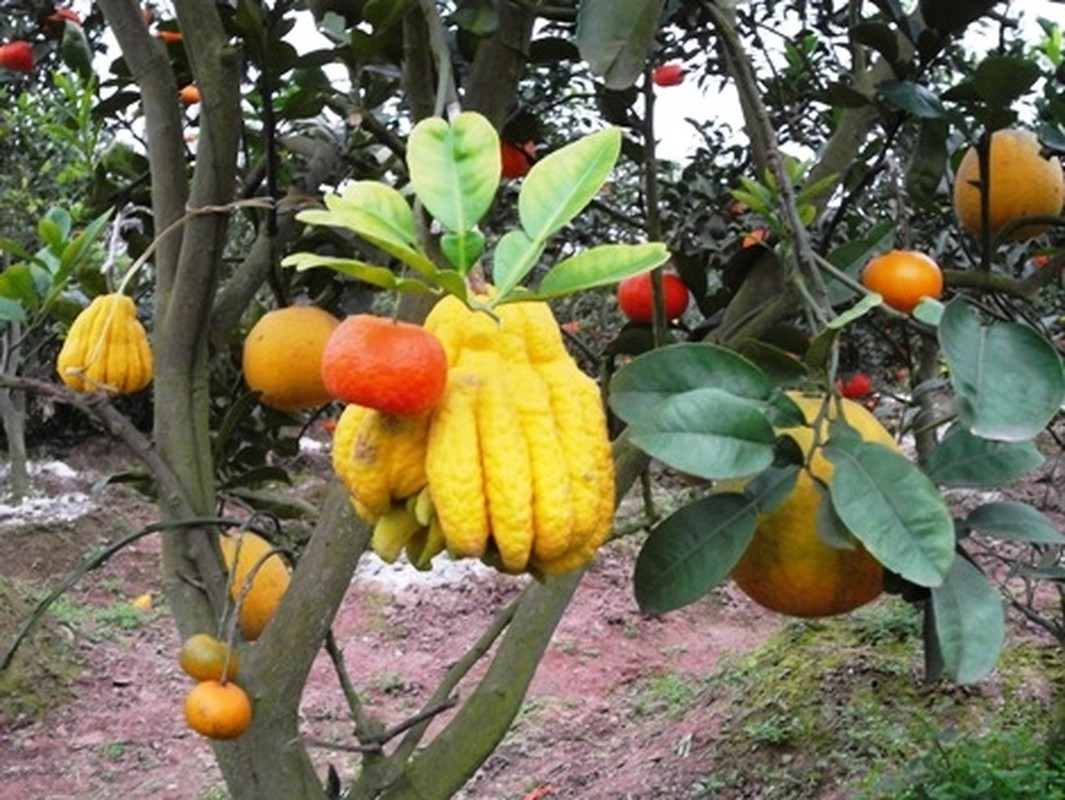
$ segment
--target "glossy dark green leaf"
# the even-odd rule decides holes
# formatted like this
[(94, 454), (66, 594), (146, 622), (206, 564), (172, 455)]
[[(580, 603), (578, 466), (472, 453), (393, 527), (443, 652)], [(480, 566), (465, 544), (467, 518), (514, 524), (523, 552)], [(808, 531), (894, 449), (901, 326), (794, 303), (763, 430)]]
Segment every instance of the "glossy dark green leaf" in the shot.
[(851, 28), (851, 36), (857, 42), (871, 48), (882, 55), (891, 64), (897, 63), (899, 54), (897, 34), (891, 26), (883, 22), (869, 20), (861, 22)]
[(995, 667), (1005, 638), (1005, 618), (1002, 599), (980, 570), (966, 558), (960, 556), (954, 560), (946, 580), (931, 591), (931, 607), (935, 622), (935, 631), (944, 673), (951, 680), (960, 684), (974, 683), (986, 677)]
[(841, 443), (830, 438), (824, 453), (835, 466), (829, 485), (833, 505), (842, 521), (884, 567), (920, 586), (937, 586), (943, 582), (954, 558), (955, 536), (953, 519), (943, 499), (927, 476), (907, 458), (887, 446), (863, 441)]
[(657, 405), (652, 413), (643, 416), (631, 425), (630, 434), (632, 444), (649, 455), (682, 472), (706, 479), (728, 479), (752, 475), (768, 467), (773, 462), (775, 434), (764, 413), (763, 404), (739, 397), (717, 388), (701, 388), (673, 395)]
[(920, 118), (943, 118), (948, 114), (939, 97), (922, 85), (907, 81), (884, 81), (877, 86), (878, 93), (882, 100), (892, 107), (906, 112)]
[(742, 494), (722, 493), (696, 500), (670, 515), (651, 531), (637, 558), (634, 573), (634, 588), (637, 602), (642, 612), (658, 614), (680, 608), (701, 598), (726, 579), (750, 543), (756, 526), (757, 512), (753, 503)]
[(998, 322), (985, 326), (980, 324), (964, 300), (958, 298), (947, 304), (939, 326), (939, 339), (949, 370), (960, 421), (974, 434), (983, 438), (1007, 441), (1021, 441), (1030, 439), (1040, 432), (1065, 403), (1065, 368), (1054, 346), (1033, 329), (1016, 322)]
[(745, 484), (743, 493), (755, 504), (759, 514), (767, 513), (783, 503), (795, 488), (799, 472), (801, 468), (799, 464), (788, 464), (783, 466), (771, 466), (760, 473)]
[(921, 120), (917, 145), (912, 154), (906, 168), (905, 181), (908, 196), (920, 207), (931, 207), (941, 201), (938, 190), (943, 178), (948, 160), (948, 137), (951, 129), (945, 119), (933, 119)]
[(592, 71), (609, 89), (623, 89), (633, 84), (642, 73), (653, 45), (664, 0), (582, 0), (579, 5), (577, 25), (577, 44), (582, 58), (587, 61)]
[(631, 423), (654, 413), (657, 406), (672, 395), (703, 388), (717, 388), (739, 397), (755, 400), (767, 400), (773, 387), (766, 377), (755, 365), (728, 349), (708, 344), (682, 343), (656, 349), (638, 357), (616, 373), (610, 382), (609, 393), (610, 406), (621, 419)]
[(1029, 91), (1042, 74), (1040, 66), (1035, 62), (1026, 58), (1017, 56), (989, 55), (978, 65), (972, 79), (973, 87), (989, 106), (1006, 108)]
[(797, 386), (809, 377), (809, 371), (801, 360), (791, 353), (765, 342), (754, 339), (746, 339), (737, 345), (736, 352), (758, 367), (775, 386)]
[(429, 213), (449, 231), (461, 237), (478, 224), (493, 202), (500, 181), (501, 159), (498, 134), (487, 118), (477, 112), (460, 112), (449, 122), (439, 117), (423, 119), (414, 128), (409, 137), (406, 156), (412, 185), (416, 194)]
[(951, 487), (986, 487), (997, 486), (1017, 479), (1044, 463), (1044, 457), (1033, 441), (1006, 442), (989, 440), (974, 435), (962, 426), (955, 425), (950, 428), (926, 461), (924, 467), (932, 480), (939, 485)]
[(964, 522), (967, 526), (979, 532), (1000, 538), (1035, 543), (1059, 545), (1065, 544), (1065, 537), (1049, 517), (1028, 504), (1015, 501), (996, 501), (979, 506), (967, 515)]

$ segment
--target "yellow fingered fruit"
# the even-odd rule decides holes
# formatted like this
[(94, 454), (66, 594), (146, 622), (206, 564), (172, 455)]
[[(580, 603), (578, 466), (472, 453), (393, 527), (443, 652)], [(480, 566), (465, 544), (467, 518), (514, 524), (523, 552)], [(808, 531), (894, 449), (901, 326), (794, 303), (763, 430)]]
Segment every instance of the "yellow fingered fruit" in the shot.
[[(448, 297), (436, 305), (424, 325), (443, 342), (451, 368), (445, 395), (430, 428), (425, 474), (448, 551), (453, 555), (482, 556), (510, 573), (529, 571), (539, 574), (563, 572), (585, 564), (608, 536), (613, 515), (614, 485), (613, 465), (602, 400), (596, 383), (579, 369), (566, 351), (554, 317), (545, 303), (527, 302), (502, 305), (494, 310), (499, 320), (471, 310), (456, 298)], [(456, 459), (453, 447), (462, 447), (465, 457)]]
[(445, 393), (433, 411), (419, 417), (391, 416), (354, 405), (347, 407), (338, 421), (334, 441), (334, 468), (350, 492), (356, 512), (375, 526), (371, 547), (386, 561), (394, 561), (403, 551), (414, 566), (428, 570), (435, 555), (446, 550), (453, 558), (479, 558), (509, 573), (556, 574), (587, 564), (609, 535), (614, 511), (614, 469), (602, 400), (597, 383), (581, 371), (565, 349), (555, 318), (546, 304), (530, 301), (496, 307), (495, 316), (473, 311), (455, 297), (446, 297), (429, 314), (424, 327), (442, 343), (449, 367)]
[(153, 378), (153, 359), (145, 329), (138, 320), (133, 300), (124, 294), (113, 293), (97, 296), (75, 319), (58, 356), (56, 368), (61, 379), (68, 387), (80, 392), (103, 390), (114, 395), (131, 394), (145, 388)]

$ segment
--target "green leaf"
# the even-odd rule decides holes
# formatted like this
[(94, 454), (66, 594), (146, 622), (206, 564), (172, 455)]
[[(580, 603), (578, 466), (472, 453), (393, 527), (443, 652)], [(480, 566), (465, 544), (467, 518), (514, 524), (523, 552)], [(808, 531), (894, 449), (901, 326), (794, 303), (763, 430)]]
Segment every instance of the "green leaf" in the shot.
[(582, 0), (579, 5), (577, 24), (577, 44), (581, 56), (589, 65), (594, 75), (601, 78), (608, 89), (619, 90), (630, 87), (642, 73), (653, 45), (664, 0)]
[(466, 274), (482, 255), (485, 247), (485, 237), (478, 229), (472, 229), (461, 233), (455, 233), (449, 232), (442, 235), (440, 241), (441, 250), (450, 263), (462, 274)]
[(776, 386), (798, 386), (808, 378), (809, 372), (803, 362), (791, 353), (771, 344), (748, 337), (736, 345), (736, 352), (764, 372), (770, 381)]
[(803, 359), (804, 363), (810, 368), (819, 369), (827, 365), (833, 350), (833, 344), (845, 327), (868, 313), (882, 303), (882, 298), (875, 293), (865, 295), (856, 303), (852, 307), (830, 321), (811, 343)]
[(614, 375), (609, 385), (609, 402), (612, 409), (622, 420), (631, 423), (656, 413), (657, 407), (671, 396), (697, 389), (714, 387), (738, 397), (754, 400), (767, 400), (773, 387), (764, 374), (750, 362), (728, 349), (709, 344), (681, 343), (659, 348), (639, 356)]
[(1065, 544), (1065, 537), (1050, 518), (1030, 505), (1015, 501), (996, 501), (979, 506), (969, 513), (964, 522), (971, 529), (1000, 538), (1034, 543), (1058, 545)]
[(539, 298), (557, 297), (592, 288), (612, 284), (630, 276), (645, 272), (666, 262), (669, 258), (669, 253), (664, 243), (652, 242), (640, 244), (612, 244), (600, 245), (581, 252), (555, 265), (541, 280), (536, 293)]
[(1026, 93), (1042, 75), (1042, 70), (1037, 63), (1027, 58), (1017, 56), (989, 55), (978, 65), (972, 79), (972, 84), (979, 95), (992, 107), (1006, 108)]
[(958, 557), (954, 561), (945, 582), (931, 591), (931, 611), (934, 618), (934, 629), (945, 673), (950, 679), (960, 684), (974, 683), (987, 676), (995, 667), (1005, 638), (1005, 618), (1001, 597), (979, 569), (966, 558)]
[(0, 272), (0, 297), (11, 299), (28, 308), (32, 309), (37, 307), (39, 299), (37, 295), (35, 282), (32, 268), (27, 264), (16, 264)]
[(829, 485), (832, 502), (840, 518), (876, 559), (888, 569), (917, 585), (929, 587), (940, 585), (948, 574), (954, 556), (955, 534), (952, 517), (942, 498), (927, 476), (903, 455), (884, 445), (861, 441), (842, 443), (832, 437), (825, 446), (825, 455), (835, 466)]
[(744, 495), (754, 503), (758, 514), (765, 514), (782, 504), (791, 494), (796, 485), (800, 468), (799, 464), (792, 463), (781, 466), (771, 466), (764, 470), (746, 483), (743, 489)]
[(673, 513), (651, 531), (637, 558), (634, 573), (634, 587), (637, 603), (644, 613), (659, 614), (685, 606), (701, 598), (726, 579), (749, 545), (754, 533), (757, 517), (756, 506), (741, 493), (721, 493), (699, 499)]
[(939, 339), (949, 370), (960, 421), (974, 434), (983, 438), (1006, 441), (1020, 441), (1034, 438), (1054, 416), (1065, 402), (1065, 368), (1054, 346), (1033, 329), (1016, 322), (998, 322), (983, 327), (962, 299), (957, 298), (946, 305), (939, 327)]
[(346, 228), (427, 276), (434, 276), (438, 271), (436, 265), (420, 249), (417, 243), (413, 212), (405, 199), (397, 190), (375, 181), (356, 181), (346, 186), (342, 194), (325, 195), (326, 210), (309, 210), (298, 213), (297, 219), (305, 223)]
[(298, 272), (316, 268), (327, 268), (349, 277), (384, 289), (425, 294), (435, 293), (433, 288), (420, 280), (400, 278), (391, 269), (351, 259), (319, 255), (307, 252), (290, 254), (281, 261), (282, 267), (294, 267)]
[(499, 184), (501, 169), (500, 142), (494, 127), (484, 116), (475, 112), (461, 112), (449, 123), (441, 117), (424, 118), (413, 128), (408, 141), (407, 159), (411, 183), (418, 198), (433, 217), (440, 221), (447, 230), (460, 236), (477, 225), (492, 204)]
[(880, 97), (890, 106), (909, 113), (919, 118), (943, 118), (948, 114), (939, 97), (922, 85), (906, 81), (885, 81), (876, 86)]
[(15, 300), (6, 297), (0, 296), (0, 323), (7, 322), (23, 322), (27, 318), (25, 309), (22, 304)]
[(721, 389), (708, 387), (673, 395), (656, 406), (653, 413), (644, 416), (632, 424), (630, 434), (632, 444), (651, 456), (682, 472), (709, 480), (745, 477), (761, 471), (773, 462), (776, 435), (764, 412), (764, 404), (736, 396)]
[(1045, 459), (1033, 441), (1009, 442), (995, 441), (975, 436), (962, 426), (953, 425), (933, 451), (924, 466), (931, 479), (939, 485), (953, 487), (987, 487), (998, 486), (1019, 478), (1042, 464)]
[(517, 287), (537, 263), (544, 249), (544, 243), (531, 240), (523, 230), (513, 230), (504, 235), (497, 244), (493, 254), (492, 277), (496, 292), (495, 299), (504, 300)]
[(610, 174), (620, 154), (621, 134), (619, 128), (608, 128), (576, 140), (550, 154), (536, 163), (524, 178), (519, 195), (519, 215), (522, 227), (531, 240), (542, 242), (569, 222), (595, 197)]

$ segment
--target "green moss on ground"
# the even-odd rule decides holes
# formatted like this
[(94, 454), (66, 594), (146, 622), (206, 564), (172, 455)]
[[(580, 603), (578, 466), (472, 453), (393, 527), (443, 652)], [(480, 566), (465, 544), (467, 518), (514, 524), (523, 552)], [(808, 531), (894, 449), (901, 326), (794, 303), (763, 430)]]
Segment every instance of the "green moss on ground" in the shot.
[[(70, 637), (65, 635), (60, 625), (51, 617), (46, 615), (23, 641), (9, 667), (0, 672), (0, 720), (10, 725), (35, 719), (70, 696), (70, 687), (81, 670), (81, 663)], [(0, 651), (6, 652), (16, 632), (32, 611), (39, 599), (26, 583), (0, 577)]]
[[(919, 612), (895, 598), (887, 598), (850, 615), (825, 620), (793, 622), (759, 649), (727, 662), (714, 674), (698, 701), (723, 722), (712, 746), (707, 775), (692, 796), (719, 798), (814, 798), (823, 796), (872, 798), (947, 797), (935, 794), (906, 794), (914, 780), (960, 761), (975, 769), (995, 769), (995, 753), (1009, 765), (1018, 751), (1029, 752), (1031, 764), (1017, 772), (1017, 786), (1041, 785), (1043, 793), (1015, 797), (1051, 797), (1057, 769), (1047, 766), (1043, 755), (1055, 687), (1065, 686), (1065, 662), (1061, 648), (1053, 642), (1014, 644), (1005, 650), (995, 675), (973, 687), (924, 682)], [(952, 742), (977, 742), (976, 749), (928, 761)], [(996, 797), (1008, 797), (995, 778), (968, 774), (965, 780), (995, 787)]]

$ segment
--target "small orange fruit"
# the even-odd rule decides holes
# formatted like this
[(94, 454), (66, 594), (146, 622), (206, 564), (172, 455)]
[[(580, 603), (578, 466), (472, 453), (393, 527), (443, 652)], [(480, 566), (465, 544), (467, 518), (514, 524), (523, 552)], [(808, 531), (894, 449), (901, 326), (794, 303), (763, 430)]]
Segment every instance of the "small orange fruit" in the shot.
[[(1034, 132), (1017, 129), (1002, 129), (992, 133), (989, 154), (990, 179), (988, 184), (989, 200), (988, 222), (993, 237), (1006, 224), (1022, 217), (1040, 215), (1060, 215), (1065, 198), (1065, 180), (1059, 158), (1043, 158), (1038, 139)], [(981, 179), (978, 154), (974, 146), (965, 153), (958, 167), (953, 188), (953, 202), (956, 214), (963, 227), (978, 237), (982, 230), (981, 203)], [(1010, 241), (1027, 239), (1044, 232), (1046, 226), (1031, 225), (1020, 228), (1009, 236)]]
[(448, 363), (443, 346), (434, 335), (421, 326), (371, 315), (361, 314), (347, 317), (330, 336), (322, 356), (321, 373), (325, 387), (334, 398), (390, 414), (415, 415), (430, 410), (441, 398), (447, 383)]
[(924, 297), (939, 299), (943, 289), (943, 274), (935, 261), (923, 253), (905, 250), (893, 250), (875, 257), (868, 262), (861, 274), (861, 282), (869, 290), (882, 296), (885, 304), (903, 313), (910, 313)]
[(232, 739), (242, 734), (250, 724), (252, 716), (252, 708), (250, 700), (242, 688), (231, 681), (224, 683), (214, 680), (207, 680), (198, 683), (187, 693), (185, 705), (185, 716), (189, 727), (204, 736), (213, 739)]
[(263, 405), (285, 412), (293, 412), (322, 405), (332, 398), (323, 383), (321, 373), (322, 355), (328, 339), (340, 322), (337, 318), (322, 309), (311, 306), (289, 306), (268, 312), (259, 319), (248, 333), (243, 346), (242, 366), (245, 379), (250, 388), (260, 392)]
[(187, 84), (179, 89), (179, 98), (184, 105), (189, 106), (197, 104), (201, 101), (201, 95), (199, 89), (193, 84)]
[[(239, 622), (242, 634), (246, 640), (253, 641), (259, 637), (273, 616), (291, 580), (288, 566), (277, 552), (267, 555), (272, 548), (270, 542), (249, 530), (232, 536), (223, 536), (220, 540), (220, 545), (227, 569), (231, 571), (231, 597), (235, 603), (244, 595), (239, 612)], [(244, 594), (246, 584), (251, 577), (251, 588)], [(252, 579), (252, 569), (256, 570)]]
[(206, 633), (197, 633), (185, 640), (179, 652), (179, 663), (183, 671), (198, 681), (221, 679), (224, 671), (227, 681), (236, 675), (239, 665), (238, 657), (225, 643)]
[[(651, 277), (649, 271), (621, 280), (618, 286), (617, 297), (620, 310), (630, 319), (635, 322), (647, 323), (652, 321), (654, 304)], [(662, 276), (663, 300), (666, 320), (678, 319), (688, 308), (691, 299), (689, 290), (683, 280), (675, 273), (665, 272)]]

